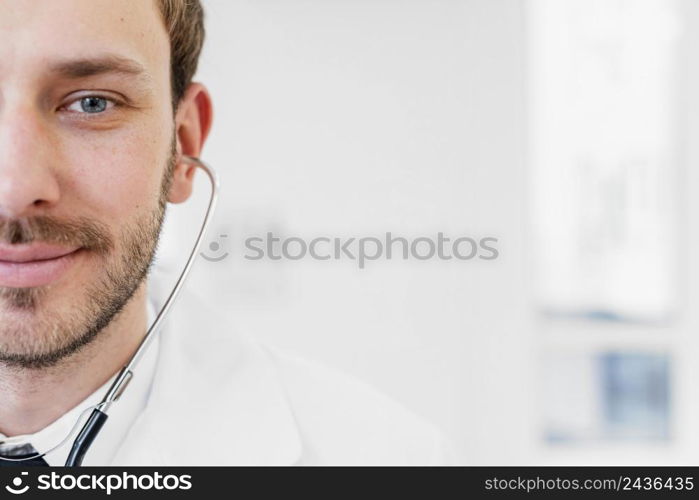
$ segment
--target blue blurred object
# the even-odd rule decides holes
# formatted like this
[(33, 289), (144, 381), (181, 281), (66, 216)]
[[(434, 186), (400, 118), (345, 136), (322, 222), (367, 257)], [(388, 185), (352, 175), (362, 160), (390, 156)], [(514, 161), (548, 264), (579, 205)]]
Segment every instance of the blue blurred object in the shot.
[(602, 437), (606, 439), (627, 439), (634, 440), (657, 439), (661, 440), (669, 438), (670, 397), (669, 360), (667, 355), (652, 353), (616, 353), (604, 353), (599, 356), (599, 366), (601, 378), (601, 393), (603, 400), (603, 412)]

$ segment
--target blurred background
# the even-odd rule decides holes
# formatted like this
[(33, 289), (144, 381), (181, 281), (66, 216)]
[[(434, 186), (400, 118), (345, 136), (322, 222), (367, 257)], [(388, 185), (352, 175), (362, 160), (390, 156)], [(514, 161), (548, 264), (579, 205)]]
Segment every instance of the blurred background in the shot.
[[(263, 341), (349, 373), (371, 384), (441, 429), (452, 444), (460, 464), (696, 464), (699, 460), (699, 315), (694, 304), (699, 303), (699, 89), (699, 3), (689, 0), (205, 0), (208, 35), (197, 79), (208, 85), (215, 103), (215, 125), (203, 155), (221, 174), (222, 197), (215, 223), (189, 285), (240, 327)], [(499, 254), (497, 260), (377, 259), (361, 269), (351, 260), (245, 260), (245, 239), (270, 233), (283, 237), (382, 237), (387, 232), (407, 238), (447, 236), (495, 237)], [(170, 211), (158, 262), (165, 270), (177, 268), (197, 229), (207, 194), (207, 184), (200, 178), (193, 201)]]

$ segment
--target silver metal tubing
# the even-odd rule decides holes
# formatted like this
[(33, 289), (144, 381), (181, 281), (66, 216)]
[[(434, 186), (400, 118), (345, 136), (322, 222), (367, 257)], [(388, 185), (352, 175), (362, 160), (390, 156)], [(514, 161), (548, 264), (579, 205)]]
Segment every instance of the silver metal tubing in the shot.
[(157, 332), (162, 322), (172, 307), (185, 281), (198, 254), (205, 234), (213, 216), (218, 199), (219, 185), (217, 176), (214, 170), (198, 158), (187, 156), (183, 156), (180, 160), (202, 169), (207, 175), (211, 184), (211, 193), (208, 206), (201, 226), (194, 245), (185, 265), (173, 288), (152, 324), (151, 324), (136, 350), (128, 362), (120, 371), (102, 400), (100, 409), (103, 413), (107, 413), (111, 404), (119, 398), (126, 388), (133, 376), (135, 368)]

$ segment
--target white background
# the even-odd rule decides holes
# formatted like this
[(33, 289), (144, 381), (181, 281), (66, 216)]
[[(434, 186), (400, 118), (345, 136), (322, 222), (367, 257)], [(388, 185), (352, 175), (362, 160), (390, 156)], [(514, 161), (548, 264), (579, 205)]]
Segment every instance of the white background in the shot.
[[(695, 394), (698, 315), (686, 307), (679, 320), (666, 329), (545, 322), (536, 313), (530, 291), (532, 245), (528, 245), (527, 176), (527, 3), (514, 0), (206, 0), (208, 38), (197, 78), (209, 87), (215, 104), (215, 125), (203, 155), (221, 174), (222, 202), (211, 235), (231, 253), (222, 263), (198, 262), (190, 286), (256, 337), (348, 372), (372, 384), (442, 429), (465, 464), (581, 463), (695, 463), (699, 457), (698, 410)], [(541, 359), (556, 342), (585, 351), (606, 343), (625, 349), (641, 344), (673, 350), (673, 438), (668, 444), (549, 446), (542, 441)], [(252, 262), (244, 259), (243, 237), (264, 235), (268, 230), (285, 236), (316, 237), (380, 236), (388, 231), (401, 236), (495, 236), (501, 256), (496, 261), (440, 262), (375, 261), (360, 271), (353, 262)], [(198, 224), (197, 211), (207, 191), (202, 177), (195, 202), (171, 211), (163, 244), (163, 263), (184, 249)], [(699, 101), (687, 92), (687, 105), (682, 109), (681, 170), (694, 163), (699, 152), (690, 139), (699, 133)], [(686, 169), (686, 235), (681, 242), (691, 256), (699, 243), (699, 208), (691, 196), (699, 184), (698, 175)], [(697, 298), (698, 271), (695, 258), (689, 259), (689, 298)], [(683, 86), (699, 88), (699, 73), (694, 62), (685, 68)], [(699, 21), (699, 5), (682, 4), (688, 23)], [(579, 331), (590, 332), (590, 338), (568, 342)]]

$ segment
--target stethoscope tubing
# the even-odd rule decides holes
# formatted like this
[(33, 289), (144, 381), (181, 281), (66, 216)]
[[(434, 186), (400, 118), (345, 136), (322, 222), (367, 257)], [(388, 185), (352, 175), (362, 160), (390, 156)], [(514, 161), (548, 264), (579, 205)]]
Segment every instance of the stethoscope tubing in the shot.
[(201, 226), (191, 252), (182, 271), (165, 302), (134, 353), (129, 360), (122, 368), (100, 403), (95, 408), (75, 439), (64, 466), (80, 466), (87, 452), (107, 420), (110, 407), (124, 392), (134, 375), (135, 369), (148, 347), (151, 343), (163, 321), (171, 310), (191, 270), (213, 216), (217, 204), (219, 189), (218, 179), (214, 170), (198, 158), (183, 155), (180, 160), (202, 169), (207, 175), (211, 184), (211, 193), (208, 206)]

